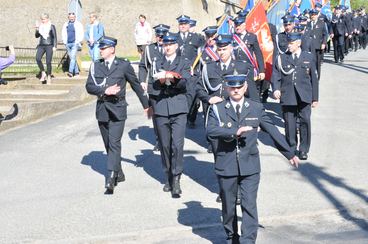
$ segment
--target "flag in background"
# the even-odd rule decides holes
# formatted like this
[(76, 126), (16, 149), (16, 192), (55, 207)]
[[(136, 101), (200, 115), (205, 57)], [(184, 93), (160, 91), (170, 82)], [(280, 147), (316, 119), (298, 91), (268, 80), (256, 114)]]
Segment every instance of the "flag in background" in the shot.
[(274, 45), (273, 44), (270, 30), (262, 1), (259, 1), (248, 15), (246, 19), (246, 27), (248, 31), (254, 33), (257, 37), (263, 55), (265, 66), (266, 80), (270, 80), (272, 73), (272, 61)]
[(327, 17), (330, 21), (332, 18), (331, 4), (329, 0), (327, 2), (326, 0), (324, 4), (322, 4), (322, 6), (321, 13), (327, 16)]
[(229, 16), (227, 15), (223, 15), (219, 21), (218, 25), (217, 34), (222, 34), (220, 35), (226, 34), (224, 35), (228, 34), (231, 34), (231, 30), (229, 20)]
[(268, 10), (267, 15), (268, 22), (271, 23), (276, 26), (278, 32), (280, 32), (280, 30), (283, 24), (281, 19), (285, 14), (285, 10), (288, 9), (289, 5), (289, 4), (288, 0), (274, 0), (273, 4), (271, 4)]
[(251, 11), (253, 8), (255, 4), (255, 0), (248, 0), (248, 1), (244, 9), (248, 11)]
[(70, 0), (68, 6), (68, 13), (75, 13), (76, 18), (78, 21), (82, 21), (82, 5), (80, 0)]
[(344, 6), (348, 7), (348, 8), (351, 12), (351, 7), (350, 0), (340, 0), (340, 5), (344, 5)]
[(313, 9), (314, 7), (314, 1), (312, 0), (302, 0), (300, 6), (300, 11), (302, 12), (306, 9)]
[(289, 14), (293, 16), (299, 16), (300, 14), (300, 10), (299, 6), (298, 6), (294, 3), (296, 3), (296, 0), (292, 0), (289, 5), (287, 9), (288, 9)]

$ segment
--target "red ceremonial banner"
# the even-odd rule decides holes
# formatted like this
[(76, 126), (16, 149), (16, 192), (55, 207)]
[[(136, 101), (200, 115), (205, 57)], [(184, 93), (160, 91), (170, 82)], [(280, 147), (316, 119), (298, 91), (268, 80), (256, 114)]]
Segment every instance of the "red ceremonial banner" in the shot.
[(262, 1), (258, 1), (258, 2), (250, 12), (247, 16), (246, 21), (246, 27), (248, 32), (254, 33), (257, 37), (263, 56), (265, 65), (266, 80), (271, 81), (272, 70), (273, 54), (274, 46), (272, 40), (270, 29), (267, 21), (267, 17), (265, 11)]

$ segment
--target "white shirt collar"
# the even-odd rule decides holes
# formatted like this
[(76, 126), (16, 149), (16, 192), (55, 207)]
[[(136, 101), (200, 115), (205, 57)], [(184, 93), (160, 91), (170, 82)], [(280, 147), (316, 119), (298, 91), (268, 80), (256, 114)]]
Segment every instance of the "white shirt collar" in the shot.
[(225, 63), (221, 60), (220, 59), (221, 66), (221, 70), (223, 68), (223, 64), (227, 65), (226, 66), (226, 70), (228, 68), (230, 63), (232, 59), (231, 56)]
[(296, 53), (298, 58), (299, 58), (301, 54), (301, 50), (302, 51), (300, 47), (296, 52), (292, 54), (294, 56)]
[(171, 62), (172, 63), (176, 57), (177, 56), (176, 53), (174, 54), (173, 55), (169, 57), (165, 56), (166, 60)]
[(236, 113), (236, 107), (238, 103), (240, 106), (240, 112), (241, 112), (243, 104), (244, 104), (244, 97), (242, 97), (242, 99), (238, 102), (237, 102), (233, 100), (232, 99), (230, 96), (230, 101)]
[(108, 62), (109, 69), (110, 69), (113, 62), (115, 58), (115, 56), (110, 57), (112, 58), (106, 59), (104, 61), (106, 66), (106, 62)]

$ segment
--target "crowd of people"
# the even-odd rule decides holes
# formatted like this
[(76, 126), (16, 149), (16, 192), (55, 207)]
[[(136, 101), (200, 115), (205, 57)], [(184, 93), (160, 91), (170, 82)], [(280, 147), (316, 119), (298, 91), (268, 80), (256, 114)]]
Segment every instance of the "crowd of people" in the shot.
[[(190, 31), (197, 23), (185, 14), (178, 17), (178, 31), (171, 30), (170, 26), (164, 24), (154, 25), (155, 42), (149, 44), (142, 40), (138, 47), (142, 54), (137, 78), (128, 60), (116, 58), (115, 47), (118, 41), (114, 38), (105, 36), (96, 43), (92, 38), (89, 42), (97, 47), (102, 58), (93, 63), (90, 69), (86, 87), (89, 93), (97, 96), (96, 116), (107, 153), (107, 166), (109, 173), (105, 186), (107, 194), (113, 194), (118, 183), (126, 180), (121, 165), (121, 140), (127, 115), (126, 110), (126, 83), (129, 82), (140, 101), (148, 117), (152, 118), (156, 141), (155, 150), (160, 152), (163, 170), (167, 180), (163, 187), (163, 192), (170, 192), (173, 198), (179, 198), (182, 193), (180, 181), (184, 166), (183, 153), (186, 127), (194, 129), (198, 110), (201, 102), (205, 120), (206, 136), (208, 143), (208, 152), (214, 155), (214, 168), (219, 182), (219, 196), (216, 200), (222, 204), (222, 221), (227, 237), (228, 243), (255, 243), (258, 229), (257, 194), (260, 178), (260, 159), (257, 144), (259, 128), (269, 134), (277, 149), (296, 168), (301, 160), (307, 160), (311, 142), (311, 110), (319, 105), (319, 81), (321, 77), (321, 67), (324, 53), (329, 51), (328, 43), (332, 40), (336, 62), (342, 62), (350, 49), (366, 48), (368, 19), (363, 8), (349, 14), (343, 6), (336, 6), (331, 20), (320, 13), (321, 6), (316, 3), (316, 8), (305, 12), (299, 16), (293, 16), (287, 12), (283, 19), (284, 32), (276, 33), (274, 26), (270, 25), (274, 44), (273, 73), (270, 81), (265, 81), (265, 67), (261, 49), (255, 34), (247, 31), (245, 22), (248, 12), (242, 9), (230, 22), (235, 33), (218, 34), (218, 26), (208, 26), (203, 31), (204, 35)], [(281, 134), (265, 111), (263, 104), (269, 95), (280, 100), (285, 127), (285, 135)], [(241, 236), (238, 232), (236, 204), (241, 204), (242, 217)], [(88, 31), (94, 38), (98, 33), (98, 24), (90, 24), (96, 26), (96, 32)], [(137, 28), (144, 29), (144, 15)], [(267, 84), (271, 84), (272, 92)]]
[[(68, 21), (63, 24), (61, 33), (62, 35), (62, 41), (66, 48), (69, 59), (70, 60), (67, 75), (69, 77), (78, 77), (80, 71), (76, 59), (77, 52), (81, 49), (83, 40), (86, 41), (91, 59), (94, 61), (98, 60), (100, 57), (98, 42), (104, 35), (105, 32), (103, 24), (98, 21), (98, 15), (95, 13), (90, 13), (89, 16), (90, 22), (87, 26), (85, 32), (82, 23), (76, 20), (76, 14), (71, 12), (72, 13), (68, 13)], [(35, 32), (35, 37), (40, 39), (37, 46), (36, 59), (41, 75), (39, 80), (44, 84), (50, 84), (52, 75), (52, 58), (58, 44), (57, 34), (55, 25), (51, 23), (50, 17), (46, 12), (40, 15), (40, 22), (36, 21)], [(46, 72), (43, 64), (42, 59), (45, 54), (46, 56)]]

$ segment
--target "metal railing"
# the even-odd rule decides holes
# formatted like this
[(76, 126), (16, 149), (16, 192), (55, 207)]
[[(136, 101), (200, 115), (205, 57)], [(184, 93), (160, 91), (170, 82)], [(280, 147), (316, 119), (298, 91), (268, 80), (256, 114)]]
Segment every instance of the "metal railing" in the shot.
[[(37, 50), (36, 48), (14, 47), (15, 51), (16, 59), (14, 63), (10, 66), (2, 71), (2, 73), (7, 74), (25, 74), (30, 73), (34, 74), (40, 71), (39, 70), (35, 59)], [(57, 50), (53, 52), (52, 65), (53, 70), (62, 68), (64, 64), (67, 60), (67, 52), (65, 47), (61, 48), (57, 48)], [(5, 47), (0, 47), (0, 57), (8, 57), (11, 53), (5, 49)], [(42, 60), (45, 66), (46, 63), (45, 58), (46, 55), (44, 55)]]

